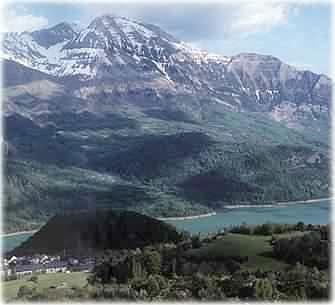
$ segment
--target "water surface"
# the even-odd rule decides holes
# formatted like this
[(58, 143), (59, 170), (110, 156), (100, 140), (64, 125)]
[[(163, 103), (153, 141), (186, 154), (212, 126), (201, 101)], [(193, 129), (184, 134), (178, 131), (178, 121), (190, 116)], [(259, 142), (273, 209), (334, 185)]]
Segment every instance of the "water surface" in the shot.
[[(281, 223), (294, 224), (300, 221), (304, 222), (306, 224), (326, 224), (330, 223), (331, 213), (331, 200), (325, 200), (306, 204), (297, 204), (285, 206), (267, 207), (237, 208), (239, 209), (226, 209), (222, 212), (214, 216), (202, 218), (182, 220), (169, 220), (167, 222), (177, 227), (176, 229), (185, 230), (193, 234), (206, 234), (211, 232), (215, 232), (223, 228), (244, 223), (251, 224), (262, 224), (267, 222), (276, 223)], [(30, 237), (34, 233), (25, 233), (13, 236), (8, 236), (3, 238), (3, 251), (9, 251), (13, 249)]]
[(33, 233), (23, 233), (21, 234), (9, 236), (6, 236), (2, 238), (2, 244), (3, 250), (4, 252), (12, 250), (16, 247), (20, 245), (23, 241), (27, 240), (29, 237), (33, 235)]
[(251, 224), (262, 224), (267, 222), (276, 223), (281, 223), (294, 224), (300, 221), (304, 222), (306, 224), (326, 224), (330, 223), (331, 212), (330, 208), (331, 204), (331, 200), (326, 200), (307, 204), (297, 204), (285, 206), (267, 207), (237, 208), (239, 209), (226, 209), (217, 215), (203, 218), (183, 220), (169, 220), (168, 222), (175, 226), (179, 229), (188, 231), (192, 234), (206, 234), (210, 232), (215, 232), (223, 228), (244, 223)]

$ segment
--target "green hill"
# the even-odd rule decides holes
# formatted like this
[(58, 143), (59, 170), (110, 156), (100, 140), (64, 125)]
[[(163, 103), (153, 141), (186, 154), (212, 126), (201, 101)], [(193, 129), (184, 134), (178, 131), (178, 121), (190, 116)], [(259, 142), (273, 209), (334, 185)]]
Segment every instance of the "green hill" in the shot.
[(177, 232), (175, 228), (166, 223), (150, 217), (137, 213), (129, 211), (101, 210), (88, 210), (90, 211), (72, 212), (55, 215), (36, 233), (18, 247), (12, 251), (12, 254), (19, 255), (23, 255), (39, 253), (54, 254), (63, 254), (66, 250), (66, 254), (87, 255), (93, 254), (96, 251), (107, 249), (131, 249), (140, 248), (151, 244), (167, 242), (178, 242), (181, 238), (181, 234)]

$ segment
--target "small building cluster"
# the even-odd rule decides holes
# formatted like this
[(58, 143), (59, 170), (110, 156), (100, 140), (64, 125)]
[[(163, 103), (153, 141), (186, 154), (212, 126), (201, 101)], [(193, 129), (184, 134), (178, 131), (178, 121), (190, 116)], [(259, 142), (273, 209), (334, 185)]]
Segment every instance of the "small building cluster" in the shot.
[(37, 255), (32, 256), (25, 256), (19, 257), (13, 256), (9, 258), (3, 258), (0, 265), (0, 273), (1, 277), (5, 280), (9, 280), (18, 278), (24, 275), (44, 273), (67, 272), (91, 272), (95, 265), (95, 261), (91, 258), (87, 258), (77, 259), (72, 257), (64, 259), (59, 256)]

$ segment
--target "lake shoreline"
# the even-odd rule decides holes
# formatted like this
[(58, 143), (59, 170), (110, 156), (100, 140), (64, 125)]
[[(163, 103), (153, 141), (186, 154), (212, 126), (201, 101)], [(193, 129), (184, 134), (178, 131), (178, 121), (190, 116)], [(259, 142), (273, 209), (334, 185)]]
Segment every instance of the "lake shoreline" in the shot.
[(332, 200), (334, 198), (330, 197), (326, 197), (328, 198), (324, 198), (305, 200), (296, 201), (282, 202), (278, 202), (269, 204), (255, 205), (245, 204), (247, 205), (226, 205), (222, 208), (225, 209), (229, 209), (248, 208), (268, 208), (280, 206), (284, 206), (283, 207), (292, 205), (301, 204), (308, 204), (316, 202)]
[[(331, 200), (334, 198), (330, 197), (325, 197), (327, 198), (323, 198), (304, 200), (299, 201), (279, 202), (269, 204), (255, 205), (225, 205), (222, 209), (222, 210), (229, 209), (250, 208), (270, 208), (280, 206), (284, 207), (287, 206), (299, 204), (306, 204), (323, 201)], [(160, 218), (162, 217), (156, 218), (156, 219), (164, 221), (174, 221), (191, 220), (201, 218), (209, 217), (217, 215), (217, 213), (221, 213), (219, 212), (212, 212), (204, 214), (188, 216), (174, 217), (166, 217)]]
[(10, 233), (6, 233), (1, 235), (1, 237), (7, 237), (19, 235), (26, 234), (34, 233), (38, 231), (37, 229), (33, 230), (21, 231)]
[(190, 220), (195, 219), (208, 217), (213, 216), (217, 214), (216, 212), (211, 212), (209, 213), (197, 215), (188, 216), (174, 217), (165, 217), (155, 218), (162, 221), (171, 220)]

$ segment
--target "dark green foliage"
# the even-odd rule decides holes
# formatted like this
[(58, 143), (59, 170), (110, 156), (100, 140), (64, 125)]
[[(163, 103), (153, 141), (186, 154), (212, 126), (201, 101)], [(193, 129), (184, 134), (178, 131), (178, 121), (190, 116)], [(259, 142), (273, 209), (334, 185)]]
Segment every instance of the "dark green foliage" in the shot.
[(240, 201), (246, 201), (253, 196), (257, 196), (257, 193), (261, 193), (261, 189), (243, 182), (236, 177), (229, 177), (224, 174), (225, 170), (222, 169), (218, 170), (214, 170), (207, 173), (201, 174), (190, 178), (179, 186), (185, 191), (185, 196), (193, 200), (203, 202), (212, 200), (217, 201), (222, 200), (226, 202), (234, 202), (238, 197)]
[(106, 262), (103, 262), (103, 263), (97, 266), (95, 266), (93, 276), (88, 281), (93, 284), (98, 283), (96, 282), (103, 284), (109, 283), (111, 281), (112, 273), (112, 268), (110, 264)]
[(304, 300), (308, 299), (315, 300), (321, 300), (329, 298), (329, 282), (326, 278), (324, 273), (320, 272), (317, 268), (308, 268), (305, 266), (297, 263), (295, 267), (286, 272), (281, 273), (279, 279), (280, 283), (278, 286), (279, 290), (287, 295), (289, 299), (294, 300)]
[(45, 166), (35, 162), (7, 160), (5, 171), (5, 193), (4, 208), (6, 216), (4, 223), (4, 231), (9, 232), (36, 229), (52, 215), (68, 210), (72, 210), (92, 208), (112, 208), (131, 209), (148, 215), (166, 217), (179, 215), (185, 216), (210, 212), (208, 208), (181, 200), (174, 195), (165, 193), (151, 187), (134, 185), (121, 181), (114, 176), (81, 169), (68, 169), (55, 166)]
[(96, 250), (111, 249), (131, 249), (140, 248), (153, 243), (170, 242), (177, 242), (183, 237), (171, 225), (144, 215), (129, 211), (97, 210), (86, 211), (71, 213), (71, 212), (60, 214), (55, 216), (34, 235), (13, 251), (17, 255), (21, 255), (31, 253), (63, 254), (65, 249), (68, 254), (73, 253), (80, 255), (92, 255)]
[(147, 277), (139, 278), (135, 278), (130, 281), (132, 289), (136, 291), (140, 294), (153, 298), (159, 295), (162, 291), (168, 287), (168, 282), (166, 278), (162, 276), (157, 274), (153, 275), (152, 274)]
[(158, 274), (161, 272), (162, 262), (161, 254), (158, 251), (154, 250), (147, 250), (145, 249), (143, 254), (144, 266), (149, 274)]
[[(84, 130), (96, 129), (97, 130), (105, 128), (108, 129), (119, 129), (128, 128), (133, 129), (137, 127), (137, 122), (131, 119), (115, 113), (107, 113), (103, 115), (98, 115), (90, 112), (85, 111), (78, 113), (69, 112), (65, 113), (47, 113), (47, 119), (51, 121), (55, 124), (57, 130), (77, 131)], [(43, 120), (43, 116), (40, 116), (40, 119)]]
[(274, 231), (271, 225), (271, 224), (263, 224), (259, 226), (257, 226), (255, 227), (253, 232), (255, 233), (253, 234), (260, 235), (271, 235), (275, 232)]
[(237, 260), (230, 258), (225, 261), (225, 265), (228, 271), (228, 272), (233, 273), (234, 273), (239, 270), (240, 270), (241, 266), (240, 268), (240, 264)]
[(145, 114), (153, 118), (166, 121), (174, 121), (179, 122), (192, 123), (196, 124), (197, 123), (191, 116), (180, 110), (176, 110), (172, 109), (171, 110), (167, 109), (163, 110), (159, 109), (151, 109), (144, 111)]
[(204, 275), (199, 273), (197, 273), (192, 276), (191, 281), (191, 286), (192, 296), (197, 299), (204, 300), (221, 300), (225, 298), (224, 294), (221, 290), (217, 285), (215, 280), (209, 276)]
[(322, 191), (328, 192), (327, 181), (329, 178), (329, 164), (324, 154), (319, 154), (321, 160), (314, 163), (308, 161), (310, 156), (318, 155), (318, 153), (308, 147), (285, 145), (279, 145), (274, 147), (269, 147), (265, 146), (256, 148), (243, 147), (241, 153), (232, 153), (222, 152), (222, 157), (227, 157), (217, 160), (215, 168), (187, 178), (179, 185), (182, 194), (185, 198), (209, 205), (215, 208), (220, 207), (225, 204), (255, 203), (253, 204), (270, 203), (278, 201), (303, 200), (314, 197), (322, 197)]
[(295, 225), (289, 224), (282, 224), (268, 223), (257, 225), (249, 225), (243, 224), (239, 226), (235, 226), (230, 229), (230, 232), (234, 233), (252, 235), (250, 234), (258, 235), (262, 235), (269, 236), (275, 234), (281, 234), (290, 232), (295, 231), (305, 231), (306, 228), (302, 222), (299, 222), (299, 223)]
[[(119, 154), (107, 161), (103, 161), (105, 170), (115, 172), (124, 177), (132, 177), (140, 179), (150, 179), (166, 175), (171, 165), (174, 166), (174, 164), (188, 157), (199, 154), (202, 151), (207, 149), (213, 142), (210, 137), (202, 133), (192, 132), (183, 132), (174, 135), (158, 136), (153, 136), (147, 137), (138, 140), (138, 144), (134, 144), (130, 149)], [(106, 166), (107, 163), (111, 164)]]
[(266, 279), (257, 279), (255, 285), (255, 294), (257, 299), (260, 300), (269, 300), (273, 299), (274, 294), (274, 290), (272, 284), (270, 280), (265, 278)]
[[(70, 110), (66, 112), (52, 111), (47, 118), (42, 115), (34, 121), (20, 115), (6, 117), (5, 141), (8, 148), (5, 161), (5, 231), (10, 232), (35, 228), (46, 222), (49, 217), (61, 211), (101, 207), (130, 209), (156, 217), (184, 216), (205, 213), (221, 208), (226, 204), (257, 204), (325, 197), (329, 195), (329, 127), (326, 123), (321, 127), (297, 131), (272, 120), (263, 113), (237, 113), (228, 111), (214, 112), (206, 108), (206, 101), (203, 105), (203, 113), (199, 116), (182, 110), (157, 108), (143, 110), (132, 105), (128, 107), (114, 106), (102, 115), (85, 112), (77, 113)], [(197, 117), (197, 124), (186, 119)], [(48, 124), (39, 124), (47, 120)]]
[(252, 230), (251, 226), (245, 225), (247, 224), (243, 224), (239, 226), (236, 226), (230, 229), (230, 232), (234, 233), (243, 234), (249, 235), (252, 234)]
[(194, 235), (196, 236), (192, 236), (192, 248), (197, 249), (195, 248), (200, 248), (202, 244), (200, 238), (200, 236)]
[(273, 244), (273, 250), (275, 257), (286, 261), (292, 264), (296, 262), (299, 262), (307, 266), (313, 267), (315, 266), (321, 269), (325, 269), (329, 268), (329, 253), (330, 249), (329, 244), (329, 240), (322, 239), (320, 231), (314, 231), (310, 233), (300, 236), (289, 238), (284, 238), (276, 240)]
[(153, 297), (154, 296), (155, 296), (159, 293), (160, 289), (159, 284), (153, 277), (149, 277), (148, 281), (147, 282), (147, 290), (149, 295)]
[(167, 285), (166, 280), (165, 278), (156, 274), (157, 275), (150, 275), (148, 278), (146, 285), (146, 289), (149, 295), (149, 296), (153, 297), (158, 295), (160, 293), (162, 289), (166, 288)]

